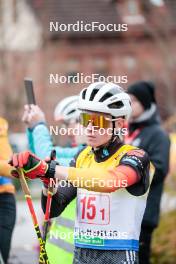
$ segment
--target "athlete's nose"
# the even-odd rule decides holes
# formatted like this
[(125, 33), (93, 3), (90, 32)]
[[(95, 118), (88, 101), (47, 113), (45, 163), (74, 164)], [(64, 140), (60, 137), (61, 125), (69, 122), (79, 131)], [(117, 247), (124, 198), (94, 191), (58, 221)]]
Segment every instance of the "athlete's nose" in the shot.
[(93, 129), (94, 131), (94, 126), (91, 120), (90, 120), (86, 128), (88, 135), (89, 133), (92, 134)]
[(88, 123), (87, 127), (88, 129), (92, 129), (93, 125), (93, 122), (90, 120)]

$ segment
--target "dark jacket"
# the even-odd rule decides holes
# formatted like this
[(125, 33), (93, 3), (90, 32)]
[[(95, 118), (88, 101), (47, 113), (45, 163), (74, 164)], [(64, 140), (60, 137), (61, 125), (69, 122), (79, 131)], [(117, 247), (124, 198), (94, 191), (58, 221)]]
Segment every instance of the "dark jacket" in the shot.
[(161, 126), (160, 122), (160, 118), (156, 110), (153, 114), (149, 119), (139, 123), (130, 124), (129, 129), (129, 135), (133, 133), (136, 129), (141, 129), (139, 133), (132, 141), (131, 144), (145, 150), (149, 155), (151, 161), (155, 167), (155, 173), (153, 179), (148, 197), (147, 204), (145, 212), (143, 219), (142, 226), (146, 226), (155, 227), (157, 226), (159, 221), (160, 207), (160, 202), (165, 178), (168, 172), (169, 166), (169, 159), (170, 141), (168, 136)]

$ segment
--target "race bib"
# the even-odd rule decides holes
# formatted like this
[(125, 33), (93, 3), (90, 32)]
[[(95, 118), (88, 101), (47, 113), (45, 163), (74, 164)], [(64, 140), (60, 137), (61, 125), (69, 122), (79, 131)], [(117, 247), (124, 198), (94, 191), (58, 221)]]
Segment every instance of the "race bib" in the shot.
[(110, 222), (110, 199), (109, 195), (105, 194), (93, 194), (81, 193), (78, 198), (78, 206), (77, 204), (78, 212), (78, 222), (81, 223), (96, 225), (108, 225)]

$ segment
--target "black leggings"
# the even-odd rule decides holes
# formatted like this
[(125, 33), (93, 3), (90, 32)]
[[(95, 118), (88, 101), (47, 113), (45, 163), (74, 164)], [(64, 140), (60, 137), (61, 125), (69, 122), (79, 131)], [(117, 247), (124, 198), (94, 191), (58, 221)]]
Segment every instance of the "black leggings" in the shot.
[(150, 264), (151, 262), (150, 263), (151, 248), (152, 236), (154, 229), (153, 227), (146, 227), (142, 226), (141, 229), (140, 237), (139, 252), (139, 264)]
[(16, 204), (14, 195), (9, 193), (2, 193), (4, 194), (0, 194), (0, 251), (5, 264), (6, 263), (7, 263), (8, 258), (10, 249), (12, 234), (14, 228), (16, 216)]
[(132, 264), (139, 264), (138, 259), (138, 252), (133, 251), (119, 250), (99, 250), (95, 249), (83, 248), (75, 247), (74, 254), (73, 264), (110, 264), (108, 263), (115, 264), (125, 263)]

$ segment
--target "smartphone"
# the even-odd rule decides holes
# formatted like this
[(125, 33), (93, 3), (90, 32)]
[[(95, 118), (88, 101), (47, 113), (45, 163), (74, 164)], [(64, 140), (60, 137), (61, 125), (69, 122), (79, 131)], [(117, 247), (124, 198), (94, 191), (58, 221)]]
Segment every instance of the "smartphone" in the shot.
[(25, 77), (24, 81), (27, 98), (27, 101), (29, 105), (32, 104), (36, 105), (35, 95), (34, 94), (33, 83), (32, 79), (26, 78)]

